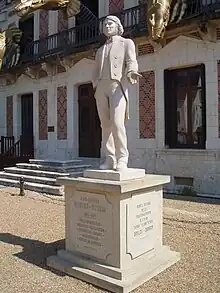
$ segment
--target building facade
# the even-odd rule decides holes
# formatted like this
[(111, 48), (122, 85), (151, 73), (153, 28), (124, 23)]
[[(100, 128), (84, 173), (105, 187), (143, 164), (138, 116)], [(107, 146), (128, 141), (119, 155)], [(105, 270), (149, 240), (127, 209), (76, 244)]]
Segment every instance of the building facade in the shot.
[[(208, 3), (195, 2), (194, 4), (200, 3), (200, 8), (189, 14), (176, 25), (168, 25), (166, 45), (158, 50), (148, 40), (145, 14), (147, 3), (134, 0), (95, 0), (90, 8), (100, 20), (97, 27), (101, 26), (102, 17), (109, 14), (119, 15), (126, 29), (127, 35), (132, 37), (136, 44), (140, 72), (143, 76), (136, 85), (130, 89), (130, 119), (127, 123), (128, 143), (130, 154), (130, 166), (145, 168), (147, 173), (166, 174), (171, 175), (171, 183), (165, 188), (169, 191), (192, 194), (219, 196), (220, 192), (219, 174), (220, 158), (220, 22), (218, 25), (218, 15), (210, 13), (205, 28), (201, 30), (204, 20), (204, 7), (212, 11), (217, 10), (218, 2), (214, 8)], [(96, 22), (92, 28), (81, 22), (80, 18), (66, 18), (62, 11), (38, 11), (22, 25), (15, 14), (10, 16), (10, 4), (2, 12), (0, 17), (2, 30), (14, 23), (24, 29), (23, 48), (21, 44), (21, 63), (12, 68), (2, 70), (0, 78), (1, 113), (0, 132), (1, 136), (14, 136), (16, 141), (22, 136), (33, 137), (34, 157), (38, 159), (48, 159), (67, 160), (77, 157), (99, 157), (101, 141), (100, 125), (95, 103), (93, 89), (91, 84), (95, 50), (99, 45)]]

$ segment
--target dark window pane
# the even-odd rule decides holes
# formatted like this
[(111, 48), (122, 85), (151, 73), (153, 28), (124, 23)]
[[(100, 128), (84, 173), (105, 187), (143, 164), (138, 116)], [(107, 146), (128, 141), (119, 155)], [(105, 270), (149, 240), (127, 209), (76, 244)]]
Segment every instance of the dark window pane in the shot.
[(201, 87), (201, 71), (197, 69), (198, 70), (191, 70), (190, 73), (190, 79), (189, 84), (194, 87)]
[(192, 92), (192, 105), (191, 109), (192, 121), (192, 136), (193, 140), (192, 143), (195, 144), (200, 144), (203, 136), (204, 135), (203, 126), (203, 121), (202, 116), (203, 110), (201, 94), (202, 94), (202, 90), (201, 89), (197, 89), (199, 90)]
[(205, 148), (206, 127), (205, 118), (205, 80), (204, 67), (202, 64), (201, 67), (189, 68), (179, 70), (165, 71), (165, 105), (166, 143), (169, 147), (176, 148)]
[(178, 72), (176, 72), (175, 79), (178, 87), (186, 87), (187, 85), (187, 71), (183, 70), (182, 70)]
[(188, 124), (188, 104), (187, 93), (186, 88), (178, 88), (177, 91), (177, 118), (178, 116), (177, 123), (177, 143), (180, 144), (187, 144), (187, 140)]

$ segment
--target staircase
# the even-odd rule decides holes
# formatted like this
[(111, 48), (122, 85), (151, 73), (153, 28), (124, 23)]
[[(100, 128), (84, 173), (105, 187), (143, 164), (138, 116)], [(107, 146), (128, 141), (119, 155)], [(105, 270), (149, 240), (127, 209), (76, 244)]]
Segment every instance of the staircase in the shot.
[(15, 167), (7, 167), (3, 169), (5, 170), (0, 172), (0, 185), (14, 187), (19, 187), (19, 180), (22, 176), (24, 180), (24, 188), (28, 190), (45, 193), (53, 195), (63, 195), (64, 193), (63, 186), (58, 185), (55, 178), (62, 177), (78, 177), (83, 175), (84, 170), (92, 167), (96, 167), (98, 163), (98, 160), (90, 159), (77, 159), (69, 161), (58, 161), (40, 160), (30, 159), (28, 163), (17, 163)]

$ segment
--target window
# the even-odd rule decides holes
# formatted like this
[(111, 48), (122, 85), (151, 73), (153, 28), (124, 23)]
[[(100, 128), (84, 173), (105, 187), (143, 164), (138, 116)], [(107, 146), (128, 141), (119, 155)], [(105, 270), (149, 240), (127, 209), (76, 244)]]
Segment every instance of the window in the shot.
[(200, 149), (205, 148), (206, 134), (205, 104), (205, 67), (203, 64), (195, 67), (173, 70), (165, 70), (164, 74), (165, 90), (165, 144), (171, 148), (195, 148)]

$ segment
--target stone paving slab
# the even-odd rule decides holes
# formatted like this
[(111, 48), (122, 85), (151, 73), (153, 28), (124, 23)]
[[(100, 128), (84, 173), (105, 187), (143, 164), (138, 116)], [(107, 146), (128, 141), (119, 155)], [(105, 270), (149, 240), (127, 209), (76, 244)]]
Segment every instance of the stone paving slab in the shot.
[[(0, 192), (1, 203), (0, 208), (0, 274), (1, 278), (0, 287), (0, 293), (101, 293), (105, 291), (83, 282), (55, 271), (51, 271), (45, 264), (46, 257), (53, 254), (59, 249), (64, 248), (64, 204), (63, 197), (58, 198), (44, 194), (39, 194), (35, 192), (27, 191), (25, 197), (18, 197), (18, 188), (2, 188)], [(133, 293), (220, 293), (220, 201), (208, 203), (197, 203), (191, 201), (164, 199), (164, 244), (170, 245), (172, 249), (181, 252), (181, 261), (135, 290)]]

